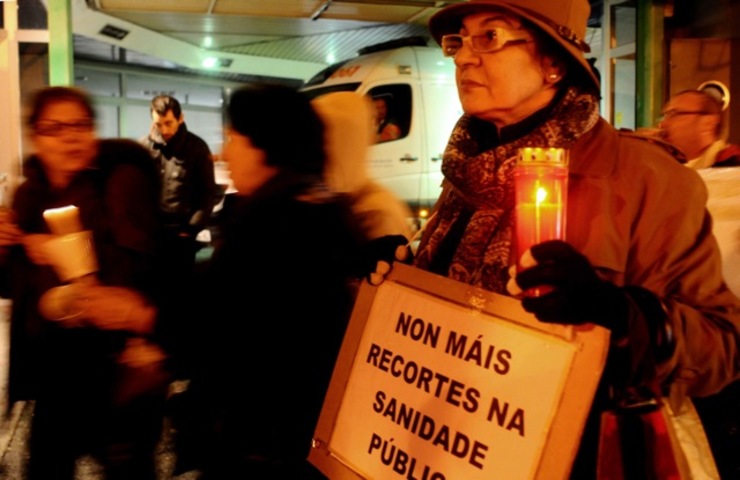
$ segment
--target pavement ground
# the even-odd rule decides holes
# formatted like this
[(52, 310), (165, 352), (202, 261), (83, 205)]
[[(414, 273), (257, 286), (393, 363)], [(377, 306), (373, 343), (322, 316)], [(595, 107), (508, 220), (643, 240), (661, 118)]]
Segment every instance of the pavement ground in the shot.
[[(33, 402), (18, 402), (8, 409), (7, 396), (7, 379), (9, 332), (9, 321), (8, 317), (10, 304), (7, 299), (0, 299), (0, 480), (25, 480), (25, 469), (28, 458), (27, 450), (31, 419), (33, 414)], [(163, 420), (163, 435), (157, 450), (157, 480), (197, 480), (200, 472), (194, 471), (175, 476), (173, 473), (175, 465), (175, 456), (172, 443), (173, 433), (169, 420), (166, 416)], [(75, 480), (102, 480), (101, 469), (98, 463), (90, 457), (82, 457), (77, 464)], [(177, 390), (178, 385), (172, 385)]]

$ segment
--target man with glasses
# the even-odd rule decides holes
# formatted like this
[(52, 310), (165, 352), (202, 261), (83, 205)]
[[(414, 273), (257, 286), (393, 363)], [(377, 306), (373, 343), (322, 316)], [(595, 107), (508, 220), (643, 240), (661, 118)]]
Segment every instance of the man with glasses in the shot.
[[(740, 167), (740, 147), (726, 142), (723, 137), (722, 105), (715, 97), (701, 90), (684, 90), (672, 96), (666, 104), (659, 127), (666, 140), (672, 143), (685, 153), (688, 167), (698, 170), (705, 182), (708, 192), (707, 207), (712, 216), (713, 231), (722, 252), (724, 277), (735, 293), (740, 295), (740, 274), (737, 267), (738, 235), (738, 212), (736, 200), (740, 178), (736, 169), (719, 169), (715, 167)], [(736, 381), (717, 394), (702, 398), (696, 398), (694, 402), (707, 434), (718, 467), (724, 478), (736, 478), (740, 469), (740, 459), (736, 456), (740, 448), (740, 383)]]
[(729, 166), (740, 166), (740, 146), (726, 143), (722, 136), (723, 125), (722, 118), (722, 105), (716, 98), (707, 93), (700, 90), (684, 90), (672, 96), (665, 106), (662, 119), (659, 124), (664, 139), (678, 147), (687, 157), (687, 166), (696, 169)]

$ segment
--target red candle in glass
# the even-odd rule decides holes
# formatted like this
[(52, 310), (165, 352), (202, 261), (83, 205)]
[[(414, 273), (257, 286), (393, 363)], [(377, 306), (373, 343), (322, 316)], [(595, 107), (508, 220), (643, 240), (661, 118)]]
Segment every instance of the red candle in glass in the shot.
[[(562, 148), (549, 148), (527, 147), (519, 149), (517, 163), (514, 169), (516, 204), (515, 208), (517, 269), (521, 269), (520, 261), (523, 253), (533, 245), (544, 241), (556, 239), (565, 240), (568, 179), (568, 151)], [(542, 288), (524, 293), (535, 296), (544, 293)]]

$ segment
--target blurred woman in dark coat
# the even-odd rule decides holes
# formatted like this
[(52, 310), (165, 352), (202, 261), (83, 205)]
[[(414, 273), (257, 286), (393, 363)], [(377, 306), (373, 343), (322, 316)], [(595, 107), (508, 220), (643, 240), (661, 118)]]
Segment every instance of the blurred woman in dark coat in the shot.
[(228, 206), (221, 244), (217, 245), (203, 285), (203, 346), (203, 369), (190, 382), (189, 392), (211, 416), (208, 431), (202, 433), (207, 452), (203, 470), (204, 478), (297, 479), (323, 478), (306, 460), (324, 397), (353, 304), (348, 280), (350, 255), (356, 248), (359, 240), (346, 203), (322, 183), (325, 159), (322, 123), (303, 94), (286, 87), (264, 85), (244, 88), (233, 93), (228, 108), (229, 122), (223, 156), (228, 163), (237, 193)]
[[(37, 91), (32, 100), (28, 122), (35, 151), (24, 163), (24, 181), (15, 192), (11, 210), (0, 217), (0, 253), (12, 304), (9, 387), (10, 401), (35, 400), (30, 440), (29, 480), (73, 480), (76, 459), (90, 453), (102, 463), (107, 479), (155, 479), (154, 454), (162, 423), (162, 411), (169, 378), (164, 369), (164, 353), (156, 341), (158, 315), (155, 298), (155, 259), (159, 236), (157, 209), (157, 178), (146, 149), (130, 140), (98, 139), (95, 130), (95, 117), (91, 99), (83, 91), (67, 87), (50, 87)], [(75, 205), (79, 212), (79, 230), (90, 231), (96, 267), (81, 279), (60, 278), (60, 263), (74, 257), (73, 251), (63, 251), (60, 259), (53, 256), (47, 245), (59, 236), (45, 223), (45, 210)]]

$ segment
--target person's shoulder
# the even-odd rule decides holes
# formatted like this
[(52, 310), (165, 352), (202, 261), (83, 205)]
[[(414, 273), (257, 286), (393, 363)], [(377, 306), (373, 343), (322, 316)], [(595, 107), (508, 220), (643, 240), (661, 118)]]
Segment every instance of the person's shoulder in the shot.
[[(663, 192), (670, 197), (677, 208), (689, 208), (685, 205), (703, 205), (703, 202), (697, 200), (706, 194), (705, 185), (697, 171), (687, 166), (685, 155), (673, 145), (663, 140), (627, 131), (619, 132), (622, 143), (620, 147), (626, 161), (622, 163), (624, 176), (629, 182), (632, 188), (639, 189), (638, 185), (655, 192)], [(665, 204), (658, 208), (668, 208)]]
[(149, 150), (141, 144), (134, 140), (122, 138), (108, 138), (99, 140), (99, 149), (98, 162), (101, 168), (105, 170), (109, 170), (119, 166), (128, 165), (132, 165), (148, 171), (152, 170), (154, 167)]
[(642, 148), (653, 149), (663, 155), (667, 154), (673, 160), (681, 164), (686, 163), (687, 159), (684, 153), (671, 143), (659, 137), (645, 134), (635, 131), (627, 129), (617, 129), (618, 134), (623, 141), (629, 143), (634, 142), (635, 148)]
[(603, 177), (614, 175), (620, 175), (627, 178), (632, 177), (643, 177), (646, 170), (652, 169), (670, 171), (684, 167), (681, 153), (673, 146), (663, 141), (646, 137), (629, 130), (617, 129), (602, 118), (585, 134), (571, 148), (571, 158), (570, 167), (572, 172), (586, 176)]
[(192, 141), (200, 143), (206, 143), (204, 139), (200, 136), (192, 131), (188, 129), (186, 131), (186, 136)]
[(740, 166), (740, 146), (733, 144), (727, 144), (723, 149), (719, 151), (716, 157), (713, 167), (733, 167)]
[[(690, 198), (704, 187), (700, 176), (693, 170), (685, 165), (685, 155), (673, 145), (661, 139), (639, 134), (630, 130), (616, 129), (604, 121), (601, 136), (593, 138), (599, 145), (591, 154), (613, 156), (614, 160), (612, 174), (621, 179), (625, 186), (634, 192), (642, 190), (665, 191), (669, 190), (677, 193), (681, 197)], [(679, 204), (683, 200), (676, 200)]]
[(100, 152), (101, 156), (121, 157), (132, 156), (145, 156), (144, 158), (150, 159), (149, 150), (142, 144), (132, 139), (122, 138), (105, 138), (100, 140), (99, 139)]
[(186, 132), (186, 136), (189, 148), (197, 148), (201, 152), (206, 151), (210, 156), (210, 148), (205, 140), (201, 137), (188, 129)]
[(684, 185), (690, 192), (693, 184), (702, 182), (694, 170), (685, 165), (687, 160), (685, 154), (672, 144), (661, 139), (621, 129), (618, 133), (620, 141), (618, 154), (624, 161), (620, 162), (623, 173), (628, 177), (637, 181), (642, 178), (648, 184), (655, 186), (663, 182), (673, 183), (675, 185)]

